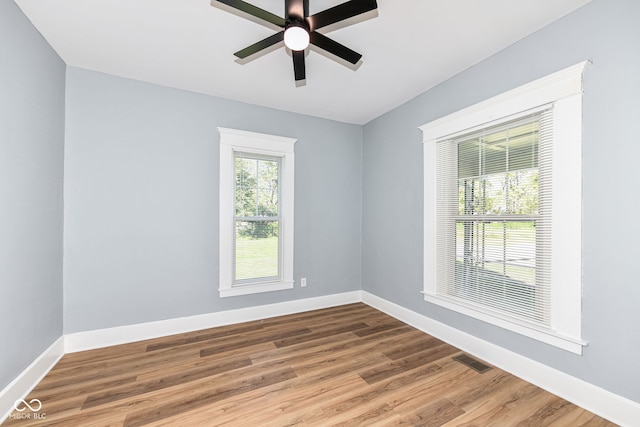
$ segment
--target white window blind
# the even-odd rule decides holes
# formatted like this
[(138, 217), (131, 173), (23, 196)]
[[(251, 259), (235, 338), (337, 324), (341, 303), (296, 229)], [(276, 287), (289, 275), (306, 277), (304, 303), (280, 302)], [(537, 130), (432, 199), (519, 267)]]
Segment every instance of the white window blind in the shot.
[(436, 153), (436, 245), (438, 249), (436, 262), (438, 293), (466, 305), (501, 317), (512, 318), (546, 328), (550, 327), (552, 298), (551, 279), (551, 222), (553, 115), (550, 109), (519, 115), (517, 119), (506, 119), (495, 125), (437, 142)]

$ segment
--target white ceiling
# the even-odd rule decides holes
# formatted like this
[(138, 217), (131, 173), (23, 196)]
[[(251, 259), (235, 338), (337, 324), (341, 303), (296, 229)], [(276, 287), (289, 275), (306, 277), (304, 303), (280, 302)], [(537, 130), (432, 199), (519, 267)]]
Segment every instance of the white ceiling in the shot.
[[(378, 12), (366, 14), (365, 19), (352, 19), (353, 25), (322, 29), (323, 33), (363, 55), (361, 64), (355, 71), (333, 60), (314, 48), (306, 54), (306, 86), (296, 87), (291, 57), (283, 45), (242, 65), (236, 62), (233, 53), (274, 33), (272, 29), (248, 20), (220, 7), (212, 7), (209, 0), (14, 0), (68, 65), (186, 90), (356, 124), (364, 124), (585, 4), (591, 0), (378, 0)], [(284, 0), (248, 0), (248, 2), (281, 16), (284, 12)], [(310, 14), (338, 5), (345, 0), (310, 0)]]

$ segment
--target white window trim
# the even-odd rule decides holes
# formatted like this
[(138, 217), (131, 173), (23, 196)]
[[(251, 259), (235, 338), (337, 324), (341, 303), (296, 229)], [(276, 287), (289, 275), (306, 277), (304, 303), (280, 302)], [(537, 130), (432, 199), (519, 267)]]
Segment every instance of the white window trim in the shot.
[[(233, 129), (217, 127), (220, 137), (220, 186), (219, 263), (219, 297), (226, 297), (289, 289), (294, 288), (293, 271), (294, 214), (294, 146), (296, 139)], [(234, 192), (235, 175), (234, 170), (234, 153), (237, 151), (278, 157), (282, 158), (281, 169), (281, 196), (279, 203), (282, 220), (280, 235), (282, 242), (282, 281), (258, 282), (233, 286), (234, 205), (235, 207)]]
[[(577, 354), (582, 354), (582, 348), (587, 344), (581, 337), (582, 280), (582, 183), (581, 160), (582, 122), (582, 74), (589, 61), (585, 61), (419, 127), (423, 133), (424, 157), (424, 300)], [(552, 277), (553, 298), (550, 329), (539, 328), (455, 302), (438, 293), (436, 279), (436, 201), (436, 142), (459, 133), (470, 131), (519, 113), (553, 102), (555, 142), (553, 152)]]

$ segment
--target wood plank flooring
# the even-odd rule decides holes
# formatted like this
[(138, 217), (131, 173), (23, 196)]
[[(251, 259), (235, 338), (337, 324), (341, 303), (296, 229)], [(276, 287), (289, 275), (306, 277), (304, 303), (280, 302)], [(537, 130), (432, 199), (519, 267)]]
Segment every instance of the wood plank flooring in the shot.
[(188, 333), (101, 349), (65, 355), (25, 400), (38, 399), (43, 403), (39, 414), (43, 419), (26, 419), (15, 411), (2, 426), (122, 426), (280, 426), (299, 425), (330, 426), (389, 425), (412, 426), (614, 426), (610, 422), (494, 367), (481, 374), (453, 359), (461, 351), (363, 304), (352, 304), (326, 309)]

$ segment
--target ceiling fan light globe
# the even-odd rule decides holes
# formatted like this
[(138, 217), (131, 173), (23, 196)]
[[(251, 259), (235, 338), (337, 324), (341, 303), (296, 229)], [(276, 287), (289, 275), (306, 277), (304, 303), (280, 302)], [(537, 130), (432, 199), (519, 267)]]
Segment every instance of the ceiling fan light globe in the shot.
[(291, 26), (287, 28), (284, 34), (284, 42), (287, 47), (293, 51), (300, 51), (304, 50), (308, 47), (309, 43), (309, 35), (308, 31), (304, 28), (300, 26)]

